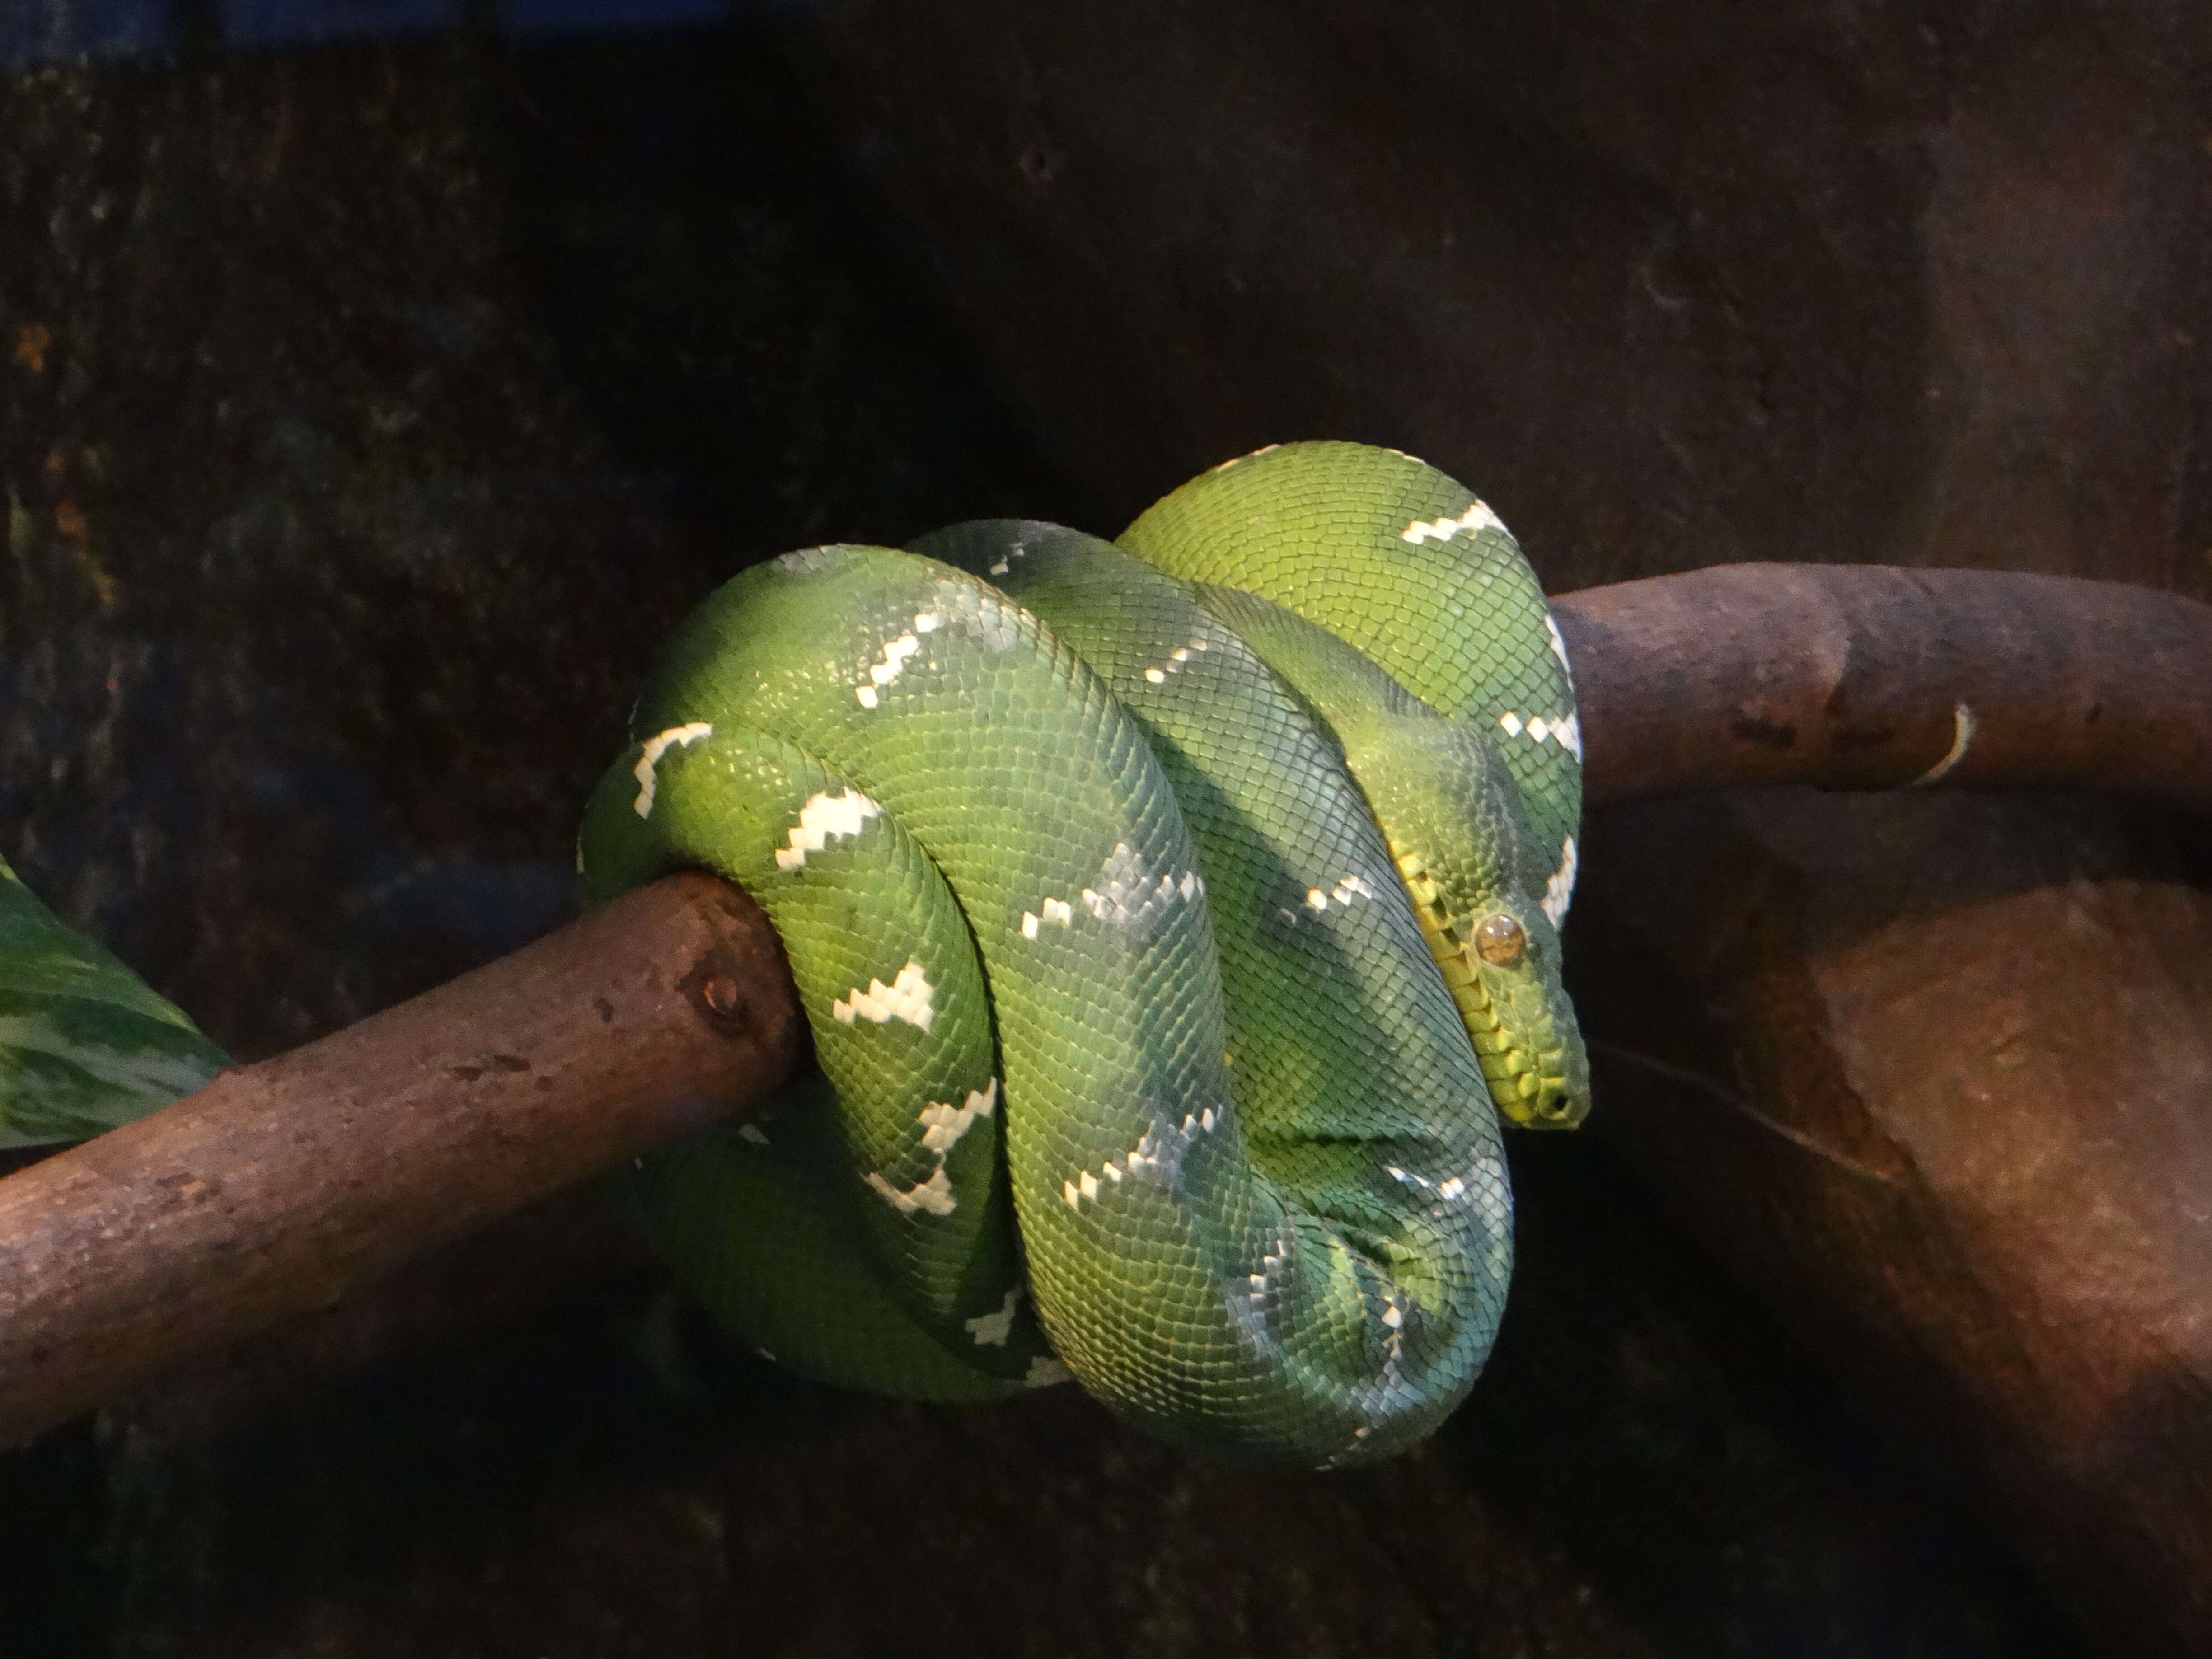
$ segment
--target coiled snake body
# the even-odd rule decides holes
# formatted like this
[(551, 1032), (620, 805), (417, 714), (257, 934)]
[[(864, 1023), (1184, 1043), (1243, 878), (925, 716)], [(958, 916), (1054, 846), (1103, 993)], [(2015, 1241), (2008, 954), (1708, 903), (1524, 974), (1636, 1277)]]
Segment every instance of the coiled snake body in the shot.
[(633, 744), (594, 792), (579, 844), (585, 898), (599, 901), (678, 866), (710, 867), (751, 892), (784, 938), (820, 1066), (769, 1117), (650, 1159), (634, 1183), (639, 1212), (688, 1283), (722, 1318), (787, 1363), (818, 1377), (927, 1398), (969, 1398), (1073, 1376), (1119, 1412), (1170, 1440), (1256, 1463), (1307, 1468), (1384, 1456), (1428, 1433), (1468, 1390), (1493, 1340), (1510, 1265), (1510, 1201), (1497, 1120), (1571, 1125), (1587, 1107), (1587, 1064), (1559, 981), (1557, 932), (1573, 882), (1581, 747), (1565, 651), (1532, 573), (1496, 516), (1457, 483), (1409, 456), (1345, 443), (1263, 450), (1198, 478), (1151, 508), (1113, 545), (1052, 525), (997, 520), (939, 532), (908, 551), (838, 545), (787, 556), (728, 582), (678, 630), (633, 717)]

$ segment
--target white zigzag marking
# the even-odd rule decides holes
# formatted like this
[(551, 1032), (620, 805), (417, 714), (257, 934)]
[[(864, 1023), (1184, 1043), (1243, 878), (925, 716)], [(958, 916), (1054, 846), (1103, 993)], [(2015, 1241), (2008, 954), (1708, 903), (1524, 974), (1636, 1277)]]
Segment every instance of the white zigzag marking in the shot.
[(924, 1127), (923, 1146), (938, 1155), (936, 1167), (927, 1179), (911, 1188), (898, 1189), (879, 1173), (870, 1172), (866, 1182), (902, 1213), (910, 1214), (918, 1210), (942, 1217), (957, 1207), (947, 1172), (946, 1154), (976, 1119), (990, 1115), (996, 1097), (997, 1080), (994, 1077), (982, 1091), (971, 1091), (960, 1108), (936, 1102), (926, 1104), (917, 1120)]
[(1165, 667), (1148, 667), (1144, 670), (1144, 678), (1149, 683), (1156, 685), (1164, 684), (1170, 674), (1176, 672), (1188, 660), (1194, 651), (1205, 651), (1210, 647), (1205, 639), (1201, 637), (1194, 640), (1188, 646), (1176, 647), (1170, 653)]
[(1018, 1285), (1008, 1291), (1001, 1307), (997, 1311), (966, 1320), (963, 1323), (978, 1346), (1003, 1346), (1009, 1338), (1021, 1292)]
[(1056, 924), (1064, 927), (1071, 925), (1073, 912), (1072, 904), (1061, 900), (1048, 896), (1041, 902), (1041, 915), (1024, 911), (1020, 929), (1024, 938), (1035, 940), (1037, 937), (1040, 926), (1043, 924)]
[(1247, 1276), (1248, 1298), (1255, 1307), (1263, 1302), (1274, 1275), (1288, 1258), (1289, 1244), (1279, 1237), (1273, 1249), (1262, 1257), (1261, 1272)]
[(1119, 842), (1101, 866), (1098, 889), (1084, 889), (1080, 897), (1094, 917), (1115, 926), (1138, 929), (1156, 921), (1172, 901), (1188, 902), (1205, 892), (1203, 880), (1194, 870), (1186, 872), (1179, 880), (1171, 872), (1153, 877), (1128, 843)]
[(1388, 1173), (1402, 1183), (1435, 1193), (1438, 1198), (1447, 1201), (1457, 1200), (1467, 1194), (1467, 1184), (1460, 1176), (1453, 1176), (1439, 1182), (1433, 1182), (1420, 1176), (1395, 1166), (1386, 1166)]
[(1556, 929), (1560, 925), (1570, 907), (1577, 869), (1578, 854), (1575, 840), (1571, 835), (1564, 840), (1560, 866), (1548, 880), (1541, 908)]
[[(1118, 1165), (1109, 1161), (1101, 1170), (1109, 1182), (1119, 1184), (1127, 1178), (1141, 1176), (1172, 1182), (1177, 1176), (1185, 1154), (1198, 1136), (1210, 1133), (1228, 1121), (1227, 1114), (1208, 1107), (1195, 1114), (1186, 1114), (1179, 1125), (1168, 1125), (1158, 1120)], [(1063, 1182), (1063, 1200), (1079, 1212), (1084, 1200), (1095, 1200), (1103, 1188), (1098, 1179), (1086, 1170)]]
[(996, 1101), (999, 1080), (993, 1077), (983, 1090), (969, 1091), (962, 1105), (956, 1107), (945, 1103), (928, 1103), (917, 1119), (924, 1127), (923, 1146), (941, 1157), (951, 1150), (978, 1119), (992, 1115)]
[[(896, 681), (902, 672), (907, 660), (920, 649), (920, 642), (915, 632), (906, 632), (884, 644), (883, 659), (868, 668), (869, 684), (856, 686), (856, 696), (863, 707), (872, 709), (878, 706), (878, 689)], [(925, 613), (930, 627), (921, 631), (933, 631), (940, 620), (933, 613)]]
[(1433, 521), (1414, 520), (1401, 532), (1400, 540), (1419, 546), (1426, 540), (1446, 542), (1462, 532), (1489, 528), (1504, 529), (1503, 523), (1491, 508), (1477, 499), (1457, 519), (1440, 517)]
[(1360, 876), (1354, 872), (1343, 878), (1327, 893), (1318, 888), (1309, 890), (1304, 901), (1306, 907), (1318, 913), (1326, 911), (1332, 902), (1340, 907), (1346, 906), (1352, 896), (1361, 896), (1371, 899), (1375, 896), (1372, 887)]
[(1256, 459), (1271, 453), (1280, 447), (1277, 444), (1269, 444), (1246, 455), (1235, 457), (1217, 465), (1209, 471), (1214, 473), (1219, 473), (1248, 459)]
[(1573, 682), (1572, 670), (1563, 636), (1554, 619), (1547, 611), (1544, 618), (1551, 648), (1559, 662), (1571, 688)]
[(815, 793), (803, 805), (785, 848), (775, 850), (775, 859), (779, 869), (789, 872), (804, 867), (808, 853), (821, 851), (830, 839), (857, 836), (868, 822), (880, 816), (881, 805), (862, 793), (848, 788), (834, 797), (825, 792)]
[(833, 1001), (831, 1012), (836, 1021), (850, 1025), (861, 1017), (880, 1025), (895, 1018), (927, 1032), (933, 1017), (932, 1004), (933, 988), (917, 960), (909, 958), (890, 986), (873, 977), (865, 990), (856, 987), (844, 998)]
[(951, 1213), (957, 1206), (942, 1161), (926, 1181), (903, 1191), (891, 1185), (881, 1174), (871, 1171), (866, 1182), (902, 1213), (909, 1214), (921, 1211), (939, 1217)]
[(671, 746), (685, 746), (712, 735), (712, 725), (702, 722), (696, 722), (669, 728), (643, 741), (641, 757), (633, 770), (641, 787), (633, 805), (639, 817), (649, 817), (653, 805), (657, 786), (654, 769), (661, 757)]
[(1538, 744), (1549, 740), (1556, 742), (1580, 760), (1583, 756), (1582, 738), (1577, 714), (1571, 713), (1561, 717), (1548, 720), (1541, 716), (1532, 717), (1524, 722), (1517, 714), (1509, 711), (1500, 715), (1498, 723), (1510, 738), (1525, 734)]

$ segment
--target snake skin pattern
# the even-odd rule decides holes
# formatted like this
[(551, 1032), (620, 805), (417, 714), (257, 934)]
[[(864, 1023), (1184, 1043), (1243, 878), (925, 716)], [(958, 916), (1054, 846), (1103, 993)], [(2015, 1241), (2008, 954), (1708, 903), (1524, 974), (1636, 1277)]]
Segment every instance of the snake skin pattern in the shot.
[(908, 550), (838, 545), (791, 554), (734, 578), (678, 629), (633, 716), (633, 743), (593, 793), (578, 846), (582, 896), (594, 903), (678, 866), (708, 867), (747, 889), (784, 939), (819, 1062), (764, 1118), (650, 1158), (629, 1185), (637, 1218), (709, 1309), (767, 1352), (816, 1377), (927, 1399), (973, 1399), (1073, 1378), (1117, 1412), (1170, 1441), (1267, 1468), (1333, 1467), (1389, 1455), (1426, 1436), (1468, 1390), (1494, 1339), (1510, 1272), (1510, 1198), (1498, 1121), (1570, 1127), (1588, 1109), (1588, 1065), (1560, 981), (1558, 932), (1574, 882), (1581, 746), (1565, 653), (1532, 573), (1494, 514), (1445, 475), (1395, 451), (1321, 442), (1271, 447), (1213, 470), (1152, 507), (1114, 544), (1045, 523), (994, 520), (939, 532)]

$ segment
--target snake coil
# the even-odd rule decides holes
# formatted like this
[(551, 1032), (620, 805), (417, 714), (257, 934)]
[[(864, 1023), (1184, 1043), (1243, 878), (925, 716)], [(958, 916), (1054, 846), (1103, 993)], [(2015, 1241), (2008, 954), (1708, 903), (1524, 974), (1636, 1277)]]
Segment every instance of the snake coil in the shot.
[(709, 867), (750, 891), (784, 938), (819, 1062), (766, 1119), (670, 1149), (635, 1176), (635, 1209), (687, 1284), (732, 1328), (793, 1368), (828, 1380), (928, 1399), (975, 1398), (1073, 1377), (1121, 1413), (1174, 1442), (1265, 1466), (1332, 1466), (1389, 1455), (1430, 1432), (1471, 1386), (1494, 1337), (1511, 1263), (1510, 1199), (1497, 1121), (1571, 1126), (1587, 1108), (1587, 1063), (1559, 979), (1558, 930), (1575, 879), (1580, 743), (1565, 649), (1531, 570), (1491, 509), (1434, 468), (1392, 450), (1315, 442), (1262, 449), (1186, 483), (1109, 544), (1048, 524), (995, 520), (940, 531), (907, 550), (836, 545), (789, 555), (732, 579), (681, 625), (633, 715), (633, 743), (594, 791), (578, 844), (583, 896), (596, 902), (679, 866)]

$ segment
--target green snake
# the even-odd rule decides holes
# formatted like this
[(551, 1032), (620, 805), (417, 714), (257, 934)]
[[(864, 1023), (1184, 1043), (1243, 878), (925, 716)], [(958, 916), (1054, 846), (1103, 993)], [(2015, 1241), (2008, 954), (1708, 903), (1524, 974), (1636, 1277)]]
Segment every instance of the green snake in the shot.
[(774, 1358), (817, 1378), (929, 1400), (975, 1399), (1073, 1377), (1120, 1414), (1171, 1442), (1264, 1467), (1333, 1467), (1391, 1455), (1428, 1434), (1469, 1389), (1495, 1337), (1511, 1265), (1510, 1198), (1498, 1121), (1571, 1127), (1588, 1108), (1588, 1064), (1560, 980), (1559, 930), (1575, 876), (1581, 744), (1565, 650), (1533, 573), (1494, 513), (1443, 473), (1398, 452), (1338, 442), (1276, 446), (1216, 468), (1159, 501), (1112, 544), (1046, 523), (991, 520), (937, 532), (906, 550), (840, 544), (791, 554), (738, 574), (682, 623), (636, 706), (630, 745), (593, 792), (578, 842), (581, 896), (593, 903), (680, 866), (714, 870), (758, 901), (784, 940), (819, 1063), (763, 1117), (650, 1158), (629, 1183), (635, 1212), (705, 1305)]

